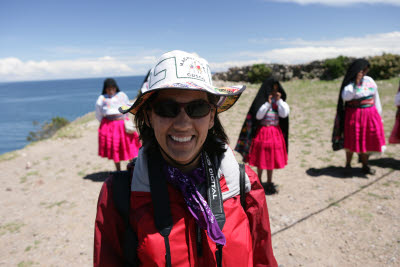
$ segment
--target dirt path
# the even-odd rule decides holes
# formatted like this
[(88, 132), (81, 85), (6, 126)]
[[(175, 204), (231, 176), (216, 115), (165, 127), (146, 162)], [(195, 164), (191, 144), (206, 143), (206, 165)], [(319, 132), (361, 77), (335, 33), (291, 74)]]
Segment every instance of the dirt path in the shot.
[[(274, 180), (279, 186), (279, 195), (267, 196), (273, 237), (273, 244), (276, 257), (281, 266), (400, 266), (400, 146), (390, 146), (382, 158), (376, 157), (371, 159), (371, 164), (377, 171), (376, 175), (365, 177), (361, 175), (359, 165), (353, 159), (354, 172), (347, 177), (343, 171), (344, 151), (332, 153), (329, 142), (337, 93), (338, 83), (292, 81), (283, 85), (289, 95), (288, 102), (291, 106), (289, 164), (285, 169), (274, 171)], [(92, 265), (93, 227), (98, 193), (103, 180), (114, 167), (112, 162), (97, 156), (97, 122), (92, 114), (88, 114), (57, 134), (59, 138), (43, 141), (0, 157), (1, 180), (0, 211), (0, 266), (88, 266)], [(240, 128), (257, 88), (248, 88), (235, 107), (220, 116), (234, 147)], [(387, 137), (393, 124), (394, 115), (393, 100), (389, 97), (395, 92), (396, 80), (379, 84), (384, 111), (383, 117)]]

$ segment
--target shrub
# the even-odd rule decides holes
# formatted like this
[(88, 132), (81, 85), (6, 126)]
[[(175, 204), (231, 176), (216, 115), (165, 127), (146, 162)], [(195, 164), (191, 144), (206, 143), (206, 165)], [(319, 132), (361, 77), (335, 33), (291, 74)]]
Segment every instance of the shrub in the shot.
[(248, 73), (248, 79), (250, 83), (260, 83), (264, 81), (267, 77), (271, 75), (272, 71), (271, 69), (264, 64), (254, 64), (251, 68)]
[[(29, 134), (27, 138), (27, 141), (37, 141), (49, 138), (55, 134), (57, 130), (63, 127), (68, 124), (70, 124), (68, 120), (62, 117), (53, 117), (50, 123), (46, 122), (41, 126), (39, 130), (33, 132), (33, 131), (29, 132)], [(36, 122), (32, 122), (34, 123), (38, 124)]]
[(338, 56), (338, 57), (330, 59), (326, 59), (324, 63), (324, 66), (325, 70), (321, 77), (321, 79), (326, 80), (332, 80), (342, 76), (345, 74), (350, 62), (350, 58), (343, 56)]
[(368, 75), (375, 79), (379, 80), (382, 79), (388, 79), (399, 75), (400, 73), (400, 55), (388, 54), (384, 54), (381, 56), (375, 56), (368, 59), (369, 61), (371, 66)]

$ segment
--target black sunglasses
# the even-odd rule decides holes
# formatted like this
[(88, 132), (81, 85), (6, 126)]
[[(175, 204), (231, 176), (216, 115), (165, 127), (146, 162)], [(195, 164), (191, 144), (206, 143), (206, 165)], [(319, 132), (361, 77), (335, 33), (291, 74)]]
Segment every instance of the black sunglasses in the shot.
[(152, 107), (155, 113), (159, 116), (163, 117), (172, 118), (177, 117), (180, 112), (182, 106), (187, 114), (190, 118), (200, 118), (205, 116), (209, 114), (212, 108), (209, 102), (202, 100), (197, 100), (186, 103), (179, 103), (175, 101), (171, 100), (165, 100), (167, 101), (162, 101), (154, 103)]

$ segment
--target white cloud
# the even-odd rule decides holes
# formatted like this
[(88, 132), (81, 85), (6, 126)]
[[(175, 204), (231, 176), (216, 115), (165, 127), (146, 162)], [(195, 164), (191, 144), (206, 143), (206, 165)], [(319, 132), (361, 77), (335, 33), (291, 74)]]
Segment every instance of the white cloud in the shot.
[[(212, 72), (223, 71), (230, 67), (250, 65), (257, 63), (275, 63), (294, 64), (310, 62), (310, 61), (336, 57), (340, 55), (356, 57), (361, 57), (379, 55), (383, 53), (389, 53), (400, 54), (400, 32), (388, 32), (390, 33), (371, 34), (360, 37), (347, 37), (330, 40), (313, 40), (295, 39), (291, 40), (274, 38), (274, 42), (280, 44), (282, 48), (260, 51), (256, 51), (252, 50), (235, 52), (232, 57), (224, 56), (228, 59), (223, 62), (212, 62), (212, 55), (201, 54), (201, 56), (209, 60)], [(115, 76), (144, 75), (155, 62), (157, 58), (162, 52), (155, 50), (153, 51), (148, 51), (132, 56), (126, 56), (112, 57), (108, 56), (91, 59), (63, 60), (50, 61), (46, 60), (38, 61), (22, 61), (21, 59), (13, 57), (5, 58), (0, 58), (0, 81), (44, 80), (49, 79), (80, 78)], [(267, 42), (272, 39), (261, 39), (261, 42)], [(249, 40), (250, 45), (259, 40)]]
[(64, 60), (52, 61), (24, 61), (13, 57), (0, 59), (0, 81), (7, 81), (36, 80), (50, 79), (79, 78), (112, 76), (117, 76), (132, 75), (136, 71), (125, 63), (114, 58), (106, 56), (101, 58), (93, 59)]
[(238, 60), (234, 61), (216, 62), (209, 62), (210, 66), (212, 72), (215, 72), (224, 71), (231, 67), (235, 67), (248, 66), (259, 63), (266, 63), (266, 61), (264, 61), (261, 59), (253, 59), (251, 60), (241, 60), (243, 61)]
[(290, 40), (286, 40), (283, 42), (290, 45), (303, 46), (324, 46), (347, 47), (351, 46), (356, 47), (375, 47), (385, 49), (394, 49), (400, 47), (399, 43), (400, 37), (400, 32), (389, 32), (391, 33), (369, 34), (362, 37), (346, 37), (334, 40), (321, 40), (309, 41), (301, 39)]
[[(44, 80), (65, 79), (117, 76), (145, 75), (161, 54), (161, 50), (155, 49), (151, 50), (141, 51), (133, 50), (129, 52), (135, 51), (135, 55), (129, 55), (127, 52), (117, 57), (113, 56), (107, 56), (95, 58), (85, 58), (70, 60), (58, 60), (24, 61), (16, 57), (0, 58), (0, 82), (19, 81)], [(52, 49), (48, 49), (48, 51), (60, 51), (64, 56), (69, 53), (84, 54), (90, 50), (79, 49), (78, 47), (56, 47)]]
[[(11, 81), (43, 80), (99, 77), (116, 76), (145, 75), (149, 69), (155, 62), (158, 56), (163, 52), (158, 49), (146, 49), (142, 47), (135, 47), (125, 46), (87, 49), (75, 46), (59, 46), (57, 47), (48, 47), (44, 49), (50, 58), (58, 57), (58, 60), (23, 60), (17, 57), (0, 58), (0, 82)], [(68, 57), (75, 57), (79, 56), (78, 58), (68, 59)]]
[(336, 57), (340, 55), (355, 57), (362, 57), (378, 55), (386, 53), (400, 54), (400, 32), (389, 32), (391, 33), (372, 34), (361, 37), (349, 37), (332, 40), (305, 40), (301, 39), (289, 40), (282, 40), (281, 45), (287, 47), (258, 52), (250, 51), (243, 51), (236, 54), (236, 56), (244, 59), (241, 61), (229, 61), (211, 64), (212, 71), (221, 71), (233, 66), (237, 66), (250, 65), (261, 62), (266, 63), (275, 63), (294, 64), (310, 62), (310, 61)]
[(281, 2), (294, 3), (302, 5), (315, 4), (325, 5), (332, 6), (346, 6), (356, 4), (382, 4), (395, 5), (400, 6), (400, 1), (398, 0), (271, 0), (277, 2)]

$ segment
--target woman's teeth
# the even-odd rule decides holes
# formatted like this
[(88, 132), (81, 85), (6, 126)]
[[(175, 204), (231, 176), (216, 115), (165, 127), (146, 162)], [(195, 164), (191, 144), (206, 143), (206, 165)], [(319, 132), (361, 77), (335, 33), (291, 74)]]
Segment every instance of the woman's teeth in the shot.
[(192, 138), (192, 136), (185, 137), (181, 137), (171, 136), (171, 137), (174, 141), (181, 142), (187, 142), (191, 140)]

